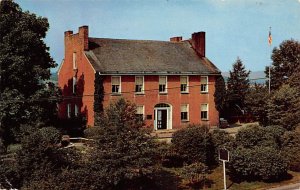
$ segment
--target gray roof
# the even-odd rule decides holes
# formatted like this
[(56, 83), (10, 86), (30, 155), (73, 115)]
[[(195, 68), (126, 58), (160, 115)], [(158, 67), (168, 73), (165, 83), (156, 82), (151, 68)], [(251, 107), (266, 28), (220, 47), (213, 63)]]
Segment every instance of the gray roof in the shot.
[(207, 58), (198, 56), (188, 41), (176, 42), (159, 41), (139, 40), (130, 40), (95, 38), (89, 38), (89, 51), (85, 51), (85, 53), (95, 70), (103, 74), (182, 74), (220, 74), (220, 72), (214, 64), (210, 62)]

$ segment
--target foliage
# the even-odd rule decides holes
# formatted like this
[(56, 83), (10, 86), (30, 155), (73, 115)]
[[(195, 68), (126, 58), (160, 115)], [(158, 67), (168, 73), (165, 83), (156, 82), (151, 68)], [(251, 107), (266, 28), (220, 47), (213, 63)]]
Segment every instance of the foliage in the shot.
[(175, 151), (177, 151), (184, 159), (187, 163), (200, 162), (210, 165), (214, 163), (214, 148), (211, 135), (207, 127), (194, 125), (191, 125), (186, 128), (177, 131), (173, 134), (172, 143), (174, 147)]
[(207, 173), (208, 169), (206, 165), (200, 162), (196, 162), (189, 165), (184, 166), (181, 171), (180, 175), (183, 179), (188, 180), (190, 184), (192, 184), (200, 182), (204, 180), (205, 178), (205, 174)]
[(215, 83), (215, 90), (214, 97), (216, 108), (220, 113), (222, 115), (223, 112), (225, 107), (226, 94), (226, 90), (224, 78), (222, 76), (218, 76)]
[(263, 180), (267, 181), (272, 180), (278, 180), (286, 175), (287, 171), (287, 164), (284, 157), (280, 153), (280, 151), (270, 147), (258, 146), (254, 148), (247, 148), (239, 147), (231, 152), (231, 156), (229, 164), (229, 168), (231, 177), (242, 180), (244, 179), (252, 181), (255, 180)]
[(257, 122), (258, 120), (261, 125), (265, 126), (268, 124), (267, 111), (267, 106), (268, 106), (267, 102), (269, 98), (269, 96), (268, 89), (264, 86), (256, 84), (255, 84), (254, 88), (250, 88), (248, 92), (245, 97), (245, 105), (247, 112), (251, 114), (255, 119)]
[(285, 129), (281, 127), (277, 126), (276, 126), (261, 127), (257, 125), (253, 125), (246, 128), (239, 130), (237, 134), (236, 135), (235, 142), (236, 146), (241, 146), (245, 148), (252, 148), (256, 146), (260, 146), (262, 147), (266, 146), (271, 147), (275, 149), (279, 149), (281, 145), (280, 140), (281, 135), (283, 135), (285, 131)]
[(282, 85), (279, 90), (275, 91), (273, 95), (270, 99), (268, 103), (268, 117), (270, 121), (271, 124), (283, 126), (287, 129), (289, 130), (294, 129), (296, 125), (300, 123), (300, 109), (299, 111), (300, 103), (300, 92), (295, 88), (291, 87), (288, 85)]
[(141, 124), (137, 121), (135, 116), (136, 110), (134, 105), (123, 99), (121, 99), (110, 105), (105, 111), (105, 115), (100, 127), (95, 130), (93, 135), (95, 140), (95, 146), (90, 153), (90, 166), (91, 172), (97, 176), (97, 181), (93, 184), (101, 189), (107, 189), (115, 187), (128, 181), (135, 181), (154, 172), (155, 168), (156, 149), (157, 145), (147, 130), (141, 128)]
[(281, 138), (282, 148), (282, 152), (285, 158), (286, 157), (288, 159), (289, 167), (290, 170), (295, 171), (300, 171), (300, 157), (299, 153), (300, 151), (300, 132), (296, 131), (287, 131)]
[(236, 61), (233, 65), (233, 68), (231, 72), (230, 70), (230, 75), (227, 82), (227, 100), (228, 108), (233, 115), (239, 115), (243, 114), (243, 110), (245, 105), (245, 97), (248, 92), (249, 88), (249, 78), (250, 71), (245, 71), (245, 67), (239, 57)]
[(94, 105), (95, 119), (94, 126), (99, 126), (100, 124), (99, 125), (101, 115), (103, 112), (103, 107), (104, 91), (103, 80), (103, 76), (101, 75), (99, 75), (96, 71), (95, 75), (95, 79), (94, 84), (95, 88), (94, 97)]
[(300, 63), (299, 66), (296, 68), (291, 76), (290, 78), (289, 76), (288, 82), (287, 82), (290, 86), (298, 89), (299, 91), (300, 89)]
[[(291, 39), (292, 40), (287, 40), (282, 42), (279, 46), (274, 48), (272, 54), (272, 59), (273, 61), (271, 69), (271, 89), (273, 90), (277, 90), (282, 84), (286, 83), (287, 79), (295, 72), (295, 68), (299, 67), (300, 63), (300, 44), (298, 41)], [(265, 71), (267, 77), (269, 77), (269, 68), (267, 67)]]
[(13, 131), (17, 132), (20, 124), (32, 122), (50, 122), (55, 117), (56, 103), (56, 98), (49, 102), (49, 98), (56, 96), (57, 89), (48, 85), (41, 81), (49, 79), (50, 75), (50, 68), (54, 68), (56, 65), (51, 57), (49, 53), (49, 49), (46, 45), (43, 40), (49, 27), (47, 19), (28, 12), (23, 12), (19, 5), (13, 1), (7, 0), (3, 0), (0, 4), (0, 74), (1, 78), (0, 83), (0, 95), (1, 99), (0, 110), (0, 127), (2, 131), (2, 137), (6, 145), (14, 141)]
[(160, 143), (158, 148), (157, 150), (160, 157), (162, 166), (165, 167), (169, 168), (176, 167), (182, 167), (183, 165), (183, 161), (184, 161), (182, 157), (171, 144), (165, 143)]
[(225, 148), (229, 150), (231, 150), (233, 147), (234, 139), (233, 137), (229, 135), (229, 133), (223, 130), (213, 130), (211, 133), (213, 145), (214, 145), (214, 151), (215, 149), (214, 156), (215, 162), (218, 163), (219, 161), (219, 149), (221, 148)]

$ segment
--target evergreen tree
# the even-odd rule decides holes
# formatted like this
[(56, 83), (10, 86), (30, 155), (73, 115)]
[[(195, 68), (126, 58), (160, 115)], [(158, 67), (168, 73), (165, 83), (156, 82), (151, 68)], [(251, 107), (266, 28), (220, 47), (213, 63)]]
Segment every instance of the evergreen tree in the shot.
[(249, 89), (250, 82), (248, 76), (249, 78), (250, 71), (245, 71), (245, 67), (239, 57), (238, 57), (236, 61), (233, 65), (233, 68), (231, 72), (230, 70), (230, 75), (228, 79), (227, 86), (227, 103), (231, 112), (234, 113), (238, 114), (242, 114), (245, 107), (245, 97)]
[[(277, 47), (276, 46), (273, 50), (272, 57), (273, 64), (272, 62), (271, 73), (271, 89), (274, 90), (279, 89), (279, 88), (282, 84), (286, 83), (288, 78), (291, 77), (297, 67), (299, 67), (300, 63), (300, 44), (298, 41), (291, 39), (292, 40), (287, 40), (282, 42), (277, 49)], [(269, 68), (267, 67), (265, 72), (268, 79), (269, 75)]]
[[(0, 137), (1, 135), (6, 143), (12, 140), (10, 135), (17, 131), (21, 123), (35, 122), (51, 122), (56, 112), (56, 99), (52, 97), (57, 97), (58, 93), (58, 89), (52, 85), (47, 85), (42, 81), (50, 78), (50, 68), (54, 68), (56, 65), (49, 53), (49, 49), (46, 45), (43, 40), (49, 27), (48, 22), (46, 18), (39, 17), (31, 13), (22, 11), (18, 4), (10, 0), (0, 1), (0, 78)], [(50, 97), (54, 101), (47, 102)]]

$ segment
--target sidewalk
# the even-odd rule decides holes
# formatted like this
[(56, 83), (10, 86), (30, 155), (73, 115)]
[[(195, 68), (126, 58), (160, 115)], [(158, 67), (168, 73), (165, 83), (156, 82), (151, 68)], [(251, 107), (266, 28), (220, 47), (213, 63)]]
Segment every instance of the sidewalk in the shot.
[(267, 190), (300, 190), (300, 183), (296, 183), (296, 184), (287, 185), (280, 187), (272, 188)]

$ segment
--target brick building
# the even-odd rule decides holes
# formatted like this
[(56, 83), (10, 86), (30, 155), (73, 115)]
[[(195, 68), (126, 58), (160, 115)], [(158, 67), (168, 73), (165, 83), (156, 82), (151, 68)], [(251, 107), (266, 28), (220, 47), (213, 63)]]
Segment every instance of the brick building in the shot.
[(87, 118), (87, 125), (94, 126), (94, 101), (95, 85), (95, 76), (98, 75), (102, 77), (102, 87), (104, 91), (103, 107), (105, 108), (112, 101), (118, 98), (122, 97), (133, 102), (137, 105), (137, 113), (144, 118), (147, 126), (151, 126), (154, 130), (165, 129), (176, 129), (182, 126), (190, 123), (217, 126), (219, 119), (219, 114), (215, 107), (214, 97), (216, 77), (220, 76), (220, 72), (205, 56), (205, 32), (193, 33), (190, 40), (182, 40), (182, 37), (174, 37), (167, 41), (133, 40), (115, 39), (95, 38), (89, 37), (88, 26), (82, 26), (76, 34), (71, 31), (66, 31), (64, 40), (65, 48), (65, 56), (58, 72), (58, 83), (63, 91), (64, 100), (59, 107), (59, 117), (64, 118), (73, 117), (82, 114)]

